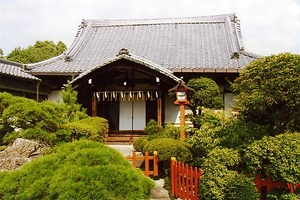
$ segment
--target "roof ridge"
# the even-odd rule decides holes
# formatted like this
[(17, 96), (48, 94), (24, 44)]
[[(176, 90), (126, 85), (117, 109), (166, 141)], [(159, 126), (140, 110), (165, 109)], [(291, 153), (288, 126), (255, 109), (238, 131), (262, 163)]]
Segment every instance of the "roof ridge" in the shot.
[(227, 16), (228, 17), (233, 18), (235, 17), (235, 13), (231, 13), (229, 14), (214, 15), (208, 16), (201, 16), (191, 17), (171, 18), (162, 18), (142, 19), (114, 19), (110, 20), (108, 19), (104, 20), (84, 19), (83, 18), (82, 24), (87, 24), (92, 23), (94, 27), (95, 26), (109, 26), (116, 25), (114, 26), (121, 25), (143, 25), (156, 24), (160, 24), (177, 23), (175, 24), (184, 23), (208, 23), (225, 22)]
[(40, 67), (38, 66), (43, 65), (54, 62), (54, 61), (58, 60), (62, 57), (65, 56), (65, 53), (63, 53), (59, 55), (48, 59), (46, 60), (41, 61), (36, 63), (24, 64), (24, 66), (25, 68), (30, 70), (36, 67)]

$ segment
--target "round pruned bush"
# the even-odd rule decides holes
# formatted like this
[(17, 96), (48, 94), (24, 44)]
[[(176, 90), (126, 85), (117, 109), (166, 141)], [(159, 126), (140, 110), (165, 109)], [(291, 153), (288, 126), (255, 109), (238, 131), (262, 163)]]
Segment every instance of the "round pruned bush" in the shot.
[(18, 170), (10, 172), (0, 172), (0, 198), (3, 199), (128, 199), (132, 200), (148, 199), (150, 195), (150, 191), (154, 186), (153, 181), (149, 178), (144, 176), (140, 170), (133, 168), (129, 162), (123, 158), (121, 153), (101, 143), (85, 140), (81, 140), (70, 143), (66, 143), (54, 148), (50, 154), (40, 158), (36, 159), (29, 163), (23, 166)]
[(171, 158), (171, 157), (175, 157), (179, 162), (188, 162), (191, 160), (192, 156), (190, 150), (189, 150), (184, 142), (173, 139), (167, 138), (159, 138), (149, 141), (144, 147), (144, 151), (148, 151), (152, 153), (157, 150), (158, 154), (159, 161), (165, 161), (169, 162)]
[(148, 141), (147, 137), (138, 137), (140, 138), (136, 138), (133, 143), (133, 147), (135, 151), (142, 152), (143, 152), (144, 147)]
[(152, 140), (152, 139), (165, 137), (164, 133), (163, 132), (163, 128), (160, 126), (158, 124), (155, 120), (151, 119), (147, 124), (145, 128), (144, 129), (145, 132), (148, 136), (148, 140)]
[(106, 119), (98, 117), (90, 117), (77, 121), (64, 125), (64, 129), (70, 130), (71, 133), (69, 138), (70, 140), (74, 140), (83, 139), (81, 138), (92, 140), (94, 141), (105, 142), (108, 132), (108, 122)]
[(150, 141), (144, 146), (144, 152), (148, 151), (148, 152), (152, 154), (153, 154), (156, 150), (158, 154), (159, 166), (159, 174), (164, 177), (164, 176), (168, 176), (170, 168), (170, 161), (171, 157), (175, 157), (179, 162), (187, 163), (188, 162), (192, 159), (192, 155), (190, 151), (187, 147), (185, 143), (182, 141), (177, 140), (169, 138), (158, 138)]

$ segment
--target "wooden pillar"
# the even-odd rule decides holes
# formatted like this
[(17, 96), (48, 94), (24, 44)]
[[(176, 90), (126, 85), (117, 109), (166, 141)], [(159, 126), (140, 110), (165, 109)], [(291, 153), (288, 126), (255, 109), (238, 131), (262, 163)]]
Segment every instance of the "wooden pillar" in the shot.
[(162, 126), (162, 100), (160, 96), (158, 99), (157, 97), (157, 122), (159, 126)]
[(184, 129), (185, 123), (185, 105), (184, 103), (180, 103), (180, 139), (183, 140), (187, 137), (186, 136)]
[(92, 99), (92, 117), (96, 117), (97, 115), (97, 98), (95, 93), (94, 92)]
[(39, 102), (39, 97), (40, 85), (40, 81), (38, 81), (36, 87), (36, 101)]

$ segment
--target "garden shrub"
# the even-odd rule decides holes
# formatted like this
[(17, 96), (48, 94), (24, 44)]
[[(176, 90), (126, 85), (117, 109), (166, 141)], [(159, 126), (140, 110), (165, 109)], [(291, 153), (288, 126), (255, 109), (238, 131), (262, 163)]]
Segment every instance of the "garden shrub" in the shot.
[(136, 138), (133, 143), (133, 147), (135, 151), (142, 152), (143, 152), (144, 147), (148, 141), (147, 137), (138, 137), (140, 138)]
[(140, 170), (133, 168), (129, 162), (123, 158), (123, 155), (119, 152), (100, 143), (86, 140), (81, 140), (63, 144), (54, 148), (50, 154), (40, 158), (36, 159), (29, 163), (23, 166), (18, 170), (10, 172), (0, 172), (0, 197), (3, 199), (130, 199), (137, 200), (150, 198), (150, 190), (154, 185), (153, 181), (149, 178), (144, 176)]
[(273, 189), (267, 193), (267, 200), (299, 200), (300, 198), (300, 191), (298, 191), (294, 193), (290, 193), (290, 191), (284, 188), (277, 188)]
[(179, 162), (187, 162), (191, 160), (192, 156), (190, 150), (189, 150), (184, 142), (173, 139), (167, 138), (159, 138), (149, 141), (144, 147), (144, 151), (148, 151), (152, 153), (157, 150), (158, 154), (159, 161), (165, 161), (169, 162), (171, 158), (171, 157), (175, 157)]
[(160, 126), (158, 124), (155, 120), (151, 119), (147, 124), (145, 128), (144, 129), (145, 132), (148, 136), (148, 140), (152, 140), (152, 139), (165, 137), (164, 133), (163, 132), (163, 128)]
[(180, 128), (173, 125), (174, 124), (166, 123), (163, 130), (164, 134), (167, 138), (178, 139), (180, 139)]
[(199, 185), (199, 195), (200, 199), (205, 199), (209, 200), (214, 199), (220, 200), (227, 199), (245, 199), (254, 200), (258, 199), (258, 193), (253, 181), (242, 174), (238, 174), (236, 171), (232, 170), (238, 165), (240, 161), (240, 157), (237, 150), (230, 149), (224, 148), (219, 150), (218, 148), (211, 151), (205, 161), (203, 165), (203, 175)]
[(284, 133), (286, 134), (281, 134), (275, 137), (265, 137), (261, 140), (255, 142), (249, 146), (246, 152), (244, 157), (248, 167), (249, 171), (253, 173), (259, 169), (264, 169), (264, 172), (269, 175), (276, 180), (283, 180), (287, 182), (296, 183), (300, 183), (300, 170), (298, 166), (300, 166), (300, 133)]
[(106, 119), (98, 117), (89, 117), (84, 119), (67, 124), (63, 127), (71, 131), (71, 134), (70, 139), (73, 140), (83, 139), (81, 138), (89, 139), (95, 141), (104, 142), (107, 136), (108, 132), (108, 122)]
[(264, 176), (269, 175), (271, 179), (275, 181), (280, 180), (285, 182), (289, 182), (295, 184), (300, 182), (300, 133), (284, 133), (286, 134), (281, 134), (274, 137), (266, 136), (260, 140), (254, 142), (246, 149), (244, 154), (243, 159), (246, 165), (246, 170), (253, 175), (258, 173)]

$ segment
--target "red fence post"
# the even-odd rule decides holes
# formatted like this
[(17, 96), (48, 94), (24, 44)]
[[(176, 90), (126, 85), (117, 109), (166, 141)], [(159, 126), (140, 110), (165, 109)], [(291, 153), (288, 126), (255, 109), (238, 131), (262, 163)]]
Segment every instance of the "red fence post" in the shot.
[(171, 164), (170, 162), (171, 168), (171, 173), (170, 171), (171, 175), (171, 190), (172, 196), (175, 196), (176, 180), (175, 174), (175, 170), (176, 158), (174, 157), (171, 158)]
[(157, 151), (154, 151), (153, 160), (153, 166), (154, 164), (153, 169), (153, 174), (154, 176), (158, 176), (158, 162)]
[(147, 152), (149, 151), (145, 152), (145, 175), (148, 176), (149, 176), (149, 152)]

